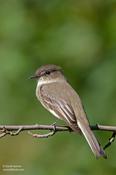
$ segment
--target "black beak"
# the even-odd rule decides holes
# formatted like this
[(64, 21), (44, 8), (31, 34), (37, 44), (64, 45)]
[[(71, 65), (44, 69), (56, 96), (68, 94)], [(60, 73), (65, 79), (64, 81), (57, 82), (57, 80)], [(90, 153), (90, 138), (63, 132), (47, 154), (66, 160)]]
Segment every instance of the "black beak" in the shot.
[(27, 79), (37, 79), (39, 77), (35, 75), (32, 76), (31, 76)]

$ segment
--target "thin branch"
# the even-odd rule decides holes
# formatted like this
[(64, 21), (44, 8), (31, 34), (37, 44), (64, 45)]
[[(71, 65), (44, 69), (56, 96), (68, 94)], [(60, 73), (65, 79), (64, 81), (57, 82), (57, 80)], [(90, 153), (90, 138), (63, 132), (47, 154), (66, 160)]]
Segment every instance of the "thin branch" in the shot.
[[(0, 138), (7, 136), (5, 135), (15, 136), (19, 134), (23, 131), (28, 131), (28, 134), (32, 135), (35, 138), (47, 138), (54, 135), (55, 134), (57, 133), (55, 132), (62, 132), (67, 131), (72, 132), (73, 130), (68, 126), (59, 126), (54, 123), (55, 124), (49, 125), (40, 125), (36, 124), (32, 125), (0, 125)], [(92, 125), (89, 127), (93, 130), (102, 131), (107, 131), (112, 132), (112, 136), (110, 137), (108, 142), (104, 147), (104, 149), (108, 148), (112, 143), (113, 142), (114, 142), (116, 135), (116, 126), (103, 125), (95, 124), (97, 125)], [(47, 130), (51, 131), (45, 134), (31, 133), (33, 132), (30, 132), (36, 130)]]
[[(54, 130), (54, 126), (55, 125), (55, 131), (56, 130), (57, 132), (68, 131), (72, 131), (72, 129), (70, 127), (66, 126), (58, 126), (56, 125), (54, 124), (50, 125), (43, 125), (36, 124), (32, 125), (0, 125), (0, 133), (7, 132), (11, 134), (12, 135), (18, 135), (19, 133), (23, 131), (38, 130)], [(90, 126), (92, 130), (105, 131), (116, 132), (116, 126), (103, 125), (95, 124), (97, 125), (92, 125)], [(16, 131), (14, 132), (13, 133), (13, 134), (10, 133), (12, 133), (11, 131)]]
[[(31, 125), (0, 125), (0, 131), (5, 129), (9, 131), (15, 131), (21, 128), (21, 131), (38, 130), (54, 130), (54, 125), (53, 124), (51, 125), (44, 125), (35, 124)], [(70, 127), (64, 126), (55, 126), (57, 131), (67, 131), (72, 130), (68, 128)]]

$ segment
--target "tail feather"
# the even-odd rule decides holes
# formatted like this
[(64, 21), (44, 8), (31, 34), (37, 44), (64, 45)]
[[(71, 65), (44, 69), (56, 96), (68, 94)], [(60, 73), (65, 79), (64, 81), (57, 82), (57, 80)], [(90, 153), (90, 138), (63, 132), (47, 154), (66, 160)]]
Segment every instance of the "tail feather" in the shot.
[(90, 125), (88, 125), (83, 122), (78, 121), (77, 123), (80, 129), (85, 137), (85, 138), (87, 141), (92, 151), (96, 157), (97, 158), (103, 156), (104, 158), (108, 158), (107, 157), (104, 151), (99, 144), (94, 134), (91, 130), (89, 126)]

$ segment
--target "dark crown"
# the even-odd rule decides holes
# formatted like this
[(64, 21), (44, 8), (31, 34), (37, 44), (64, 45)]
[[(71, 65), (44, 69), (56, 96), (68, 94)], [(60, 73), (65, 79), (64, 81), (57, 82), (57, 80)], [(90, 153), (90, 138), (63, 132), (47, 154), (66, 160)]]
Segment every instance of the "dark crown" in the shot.
[(51, 64), (50, 66), (50, 64), (48, 65), (41, 66), (38, 70), (37, 68), (36, 74), (35, 72), (36, 77), (40, 77), (44, 75), (49, 74), (52, 72), (61, 70), (61, 67), (54, 65)]

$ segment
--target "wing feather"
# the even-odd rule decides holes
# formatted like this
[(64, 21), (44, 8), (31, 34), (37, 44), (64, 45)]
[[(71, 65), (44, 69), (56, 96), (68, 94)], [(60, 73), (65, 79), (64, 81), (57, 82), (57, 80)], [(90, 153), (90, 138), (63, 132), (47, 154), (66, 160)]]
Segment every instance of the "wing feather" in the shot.
[(56, 99), (51, 96), (49, 96), (44, 93), (42, 95), (43, 99), (42, 97), (42, 103), (47, 110), (48, 110), (58, 118), (59, 118), (63, 120), (64, 120), (69, 123), (69, 124), (76, 123), (76, 119), (73, 109), (71, 105), (66, 103), (64, 100), (60, 99)]

